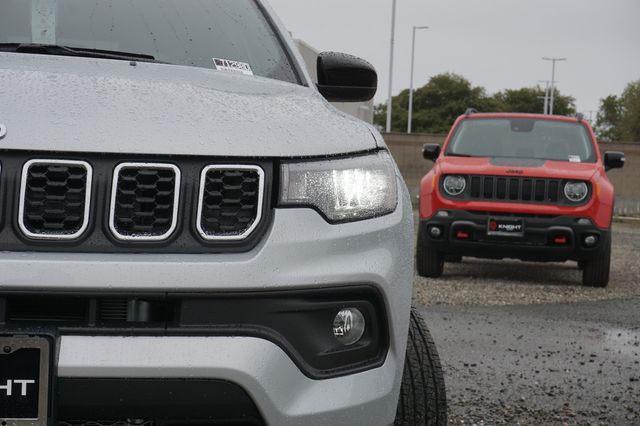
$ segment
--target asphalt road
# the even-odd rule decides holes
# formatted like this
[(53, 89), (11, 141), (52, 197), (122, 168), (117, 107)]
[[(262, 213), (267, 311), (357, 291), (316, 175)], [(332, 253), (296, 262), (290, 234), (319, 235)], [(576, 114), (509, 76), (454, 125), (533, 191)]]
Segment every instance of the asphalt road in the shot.
[(444, 368), (449, 402), (450, 424), (508, 425), (640, 425), (640, 299), (563, 304), (550, 304), (507, 306), (434, 306), (422, 310), (437, 345)]

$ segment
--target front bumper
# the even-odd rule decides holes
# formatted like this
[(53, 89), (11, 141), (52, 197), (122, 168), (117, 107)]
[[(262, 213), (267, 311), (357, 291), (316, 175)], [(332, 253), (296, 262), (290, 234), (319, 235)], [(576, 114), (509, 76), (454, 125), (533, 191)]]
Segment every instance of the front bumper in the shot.
[(144, 379), (182, 379), (189, 378), (222, 380), (239, 385), (251, 398), (266, 423), (272, 425), (299, 424), (325, 425), (330, 424), (389, 424), (393, 422), (397, 400), (397, 373), (403, 369), (403, 357), (389, 356), (382, 367), (353, 375), (323, 380), (311, 380), (301, 372), (286, 353), (277, 346), (263, 339), (247, 337), (178, 337), (62, 336), (57, 374), (61, 378), (90, 378), (95, 380), (111, 378)]
[(267, 424), (311, 425), (340, 424), (390, 424), (394, 421), (404, 363), (413, 279), (413, 219), (410, 201), (404, 184), (398, 179), (401, 195), (398, 208), (393, 214), (366, 221), (330, 226), (317, 212), (307, 209), (275, 209), (271, 227), (260, 244), (248, 253), (186, 255), (45, 253), (0, 252), (0, 294), (21, 294), (46, 293), (94, 295), (195, 293), (202, 294), (295, 290), (366, 285), (375, 288), (382, 296), (388, 329), (388, 350), (383, 364), (376, 368), (335, 378), (319, 380), (307, 376), (280, 346), (266, 339), (246, 336), (191, 336), (61, 335), (58, 367), (58, 378), (82, 378), (217, 379), (237, 384), (249, 395)]
[[(563, 216), (497, 213), (478, 211), (456, 210), (446, 210), (446, 214), (438, 212), (428, 219), (420, 219), (418, 244), (428, 244), (436, 250), (446, 254), (495, 259), (508, 258), (536, 261), (562, 261), (571, 260), (580, 261), (592, 259), (600, 255), (604, 247), (604, 243), (609, 236), (610, 231), (601, 229), (585, 218), (570, 216)], [(522, 218), (524, 229), (524, 236), (490, 236), (487, 231), (489, 218)], [(585, 236), (595, 236), (598, 243), (591, 247), (584, 243)], [(428, 231), (434, 226), (441, 228), (442, 234), (436, 238)], [(464, 238), (458, 237), (460, 230)]]

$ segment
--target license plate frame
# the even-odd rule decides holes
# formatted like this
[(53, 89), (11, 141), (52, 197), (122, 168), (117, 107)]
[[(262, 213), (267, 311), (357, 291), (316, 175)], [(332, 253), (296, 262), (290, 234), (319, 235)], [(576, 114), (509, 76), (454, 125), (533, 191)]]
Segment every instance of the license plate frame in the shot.
[[(52, 423), (52, 398), (54, 394), (54, 374), (55, 370), (54, 357), (57, 340), (55, 334), (42, 332), (28, 333), (18, 332), (14, 333), (3, 331), (0, 336), (0, 423), (9, 426), (46, 426)], [(20, 370), (29, 369), (9, 357), (16, 358), (16, 354), (22, 354), (21, 358), (27, 357), (39, 360), (37, 370), (20, 377), (25, 373), (21, 371), (9, 372), (6, 366), (12, 364), (19, 364)], [(23, 413), (16, 413), (18, 405), (15, 398), (28, 398), (30, 385), (34, 386), (36, 395), (30, 398), (23, 408)], [(31, 401), (36, 401), (36, 406), (31, 408)], [(35, 361), (31, 367), (35, 370)], [(37, 356), (32, 351), (38, 350)], [(32, 379), (36, 383), (29, 383)], [(38, 417), (32, 417), (34, 413)], [(14, 377), (13, 374), (21, 375)], [(9, 392), (8, 387), (12, 388)]]
[(523, 238), (525, 233), (525, 226), (524, 219), (520, 218), (506, 217), (489, 217), (487, 223), (487, 235), (491, 236), (510, 237)]

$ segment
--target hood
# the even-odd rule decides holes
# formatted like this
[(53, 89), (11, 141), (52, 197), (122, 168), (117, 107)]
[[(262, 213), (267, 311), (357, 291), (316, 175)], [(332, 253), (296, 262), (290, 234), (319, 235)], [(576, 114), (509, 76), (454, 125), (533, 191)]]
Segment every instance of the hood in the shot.
[(264, 78), (231, 74), (199, 68), (148, 63), (86, 58), (6, 53), (0, 53), (0, 122), (7, 127), (7, 136), (0, 141), (0, 149), (7, 149), (111, 153), (259, 157), (291, 157), (333, 155), (375, 149), (376, 143), (369, 127), (362, 122), (336, 110), (311, 88)]
[(445, 156), (438, 159), (438, 165), (442, 174), (465, 174), (532, 177), (567, 179), (589, 181), (598, 168), (598, 163), (575, 163), (560, 161), (525, 159), (497, 158), (477, 157), (469, 158)]

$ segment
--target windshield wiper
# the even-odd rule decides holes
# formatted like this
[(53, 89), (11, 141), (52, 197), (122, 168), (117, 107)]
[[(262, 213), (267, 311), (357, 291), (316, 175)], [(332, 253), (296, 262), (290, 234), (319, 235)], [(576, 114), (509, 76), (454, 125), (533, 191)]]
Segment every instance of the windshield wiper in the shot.
[(68, 46), (44, 44), (30, 43), (0, 43), (0, 51), (56, 55), (86, 57), (109, 59), (148, 62), (157, 62), (154, 56), (144, 54), (125, 52), (73, 47)]
[(474, 157), (474, 156), (469, 154), (455, 153), (447, 153), (444, 155), (448, 156), (457, 157)]

